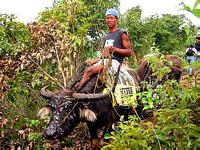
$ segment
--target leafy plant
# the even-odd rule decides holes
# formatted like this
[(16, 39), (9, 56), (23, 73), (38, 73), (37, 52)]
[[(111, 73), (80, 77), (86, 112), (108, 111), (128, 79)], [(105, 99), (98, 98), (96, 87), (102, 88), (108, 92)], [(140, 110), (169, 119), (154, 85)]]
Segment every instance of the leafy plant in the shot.
[(28, 137), (28, 138), (30, 141), (34, 141), (41, 142), (43, 139), (42, 135), (40, 134), (42, 133), (30, 133)]
[(157, 113), (158, 117), (156, 122), (148, 122), (132, 120), (130, 119), (128, 122), (120, 123), (117, 129), (113, 133), (112, 131), (112, 136), (113, 142), (102, 149), (159, 149), (166, 148), (187, 149), (194, 148), (194, 149), (199, 147), (199, 129), (197, 126), (190, 122), (190, 118), (188, 115), (191, 110), (184, 109), (186, 110), (176, 109), (159, 109)]
[(184, 9), (185, 10), (190, 12), (196, 16), (196, 17), (200, 18), (200, 9), (198, 7), (200, 4), (200, 0), (196, 0), (194, 3), (193, 8), (189, 8), (191, 7), (187, 5), (184, 3), (180, 3), (183, 5)]
[(128, 121), (118, 123), (119, 124), (111, 136), (113, 142), (103, 148), (104, 149), (198, 149), (200, 146), (200, 130), (198, 126), (195, 121), (198, 117), (195, 114), (199, 111), (198, 107), (199, 103), (198, 94), (198, 88), (194, 86), (190, 89), (182, 87), (176, 82), (172, 80), (172, 81), (168, 80), (165, 84), (158, 86), (155, 90), (149, 89), (139, 95), (143, 99), (144, 105), (148, 105), (144, 109), (153, 109), (154, 113), (153, 117), (143, 120), (141, 120), (135, 116), (131, 116)]
[(147, 90), (140, 93), (138, 93), (139, 99), (141, 99), (143, 104), (144, 104), (144, 106), (143, 110), (152, 109), (156, 108), (155, 107), (155, 103), (159, 102), (158, 101), (157, 97), (154, 96), (154, 90), (150, 88), (147, 89)]
[(188, 149), (193, 148), (195, 149), (199, 147), (200, 146), (198, 141), (199, 141), (200, 131), (198, 127), (191, 122), (191, 116), (190, 111), (192, 110), (186, 109), (182, 109), (179, 108), (175, 109), (159, 109), (156, 113), (158, 116), (157, 127), (156, 131), (160, 140), (161, 143), (167, 147), (171, 148), (184, 149)]
[(15, 16), (13, 15), (0, 14), (0, 56), (2, 56), (6, 54), (8, 55), (12, 55), (16, 56), (18, 54), (23, 51), (29, 51), (31, 48), (31, 44), (30, 33), (27, 27), (22, 23), (15, 21)]
[[(65, 87), (68, 79), (72, 76), (80, 62), (88, 58), (96, 57), (96, 50), (100, 48), (100, 42), (107, 29), (103, 20), (104, 20), (106, 9), (112, 7), (119, 8), (119, 0), (113, 0), (106, 1), (102, 0), (94, 1), (96, 0), (61, 0), (52, 7), (46, 10), (39, 15), (38, 21), (25, 25), (15, 21), (14, 15), (8, 15), (0, 14), (0, 97), (0, 116), (1, 114), (0, 123), (0, 145), (7, 145), (10, 143), (19, 143), (38, 142), (38, 150), (43, 141), (41, 133), (45, 125), (45, 123), (35, 118), (37, 110), (43, 106), (48, 102), (41, 98), (38, 93), (41, 87), (48, 84), (51, 88), (55, 88)], [(140, 95), (145, 106), (144, 109), (153, 109), (155, 113), (154, 117), (147, 120), (142, 121), (135, 117), (130, 117), (129, 121), (120, 123), (116, 131), (111, 136), (114, 142), (106, 148), (123, 149), (160, 149), (175, 148), (179, 143), (181, 148), (185, 147), (189, 149), (195, 148), (199, 148), (199, 128), (197, 127), (199, 110), (198, 103), (198, 87), (184, 88), (172, 81), (166, 83), (154, 90), (149, 89)], [(133, 44), (133, 51), (138, 53), (137, 58), (141, 57), (147, 54), (162, 51), (166, 53), (175, 53), (180, 56), (182, 47), (184, 47), (192, 36), (194, 28), (189, 23), (188, 27), (180, 28), (183, 23), (184, 16), (164, 15), (161, 18), (155, 15), (145, 19), (141, 19), (142, 10), (138, 7), (131, 9), (120, 18), (120, 25), (128, 32)], [(152, 64), (154, 75), (160, 78), (169, 71), (169, 67), (164, 67), (157, 62), (157, 59), (152, 57), (149, 60)], [(69, 147), (73, 145), (73, 139), (65, 141)], [(131, 57), (132, 66), (137, 67), (135, 61)], [(193, 64), (193, 68), (198, 69), (198, 64)], [(155, 69), (159, 66), (160, 70)]]

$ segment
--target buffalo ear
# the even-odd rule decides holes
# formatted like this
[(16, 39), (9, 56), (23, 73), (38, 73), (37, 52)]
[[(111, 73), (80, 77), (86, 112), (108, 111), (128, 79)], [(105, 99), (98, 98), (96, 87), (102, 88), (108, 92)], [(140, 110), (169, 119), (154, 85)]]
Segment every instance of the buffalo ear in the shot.
[(95, 113), (91, 110), (87, 108), (84, 108), (80, 109), (80, 118), (82, 119), (86, 119), (87, 121), (94, 122), (97, 120), (97, 117)]
[(38, 117), (41, 119), (45, 119), (50, 116), (51, 116), (52, 112), (52, 110), (50, 106), (46, 106), (42, 108), (38, 111), (37, 116)]

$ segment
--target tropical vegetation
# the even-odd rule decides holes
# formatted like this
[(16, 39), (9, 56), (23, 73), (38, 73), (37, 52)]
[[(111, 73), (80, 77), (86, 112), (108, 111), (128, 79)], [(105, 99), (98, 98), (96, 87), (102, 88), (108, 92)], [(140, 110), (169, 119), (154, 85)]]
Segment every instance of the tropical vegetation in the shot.
[[(16, 21), (15, 15), (4, 14), (0, 14), (0, 148), (6, 148), (26, 145), (30, 147), (34, 147), (39, 149), (44, 146), (45, 141), (41, 135), (43, 130), (47, 124), (45, 120), (40, 120), (36, 115), (38, 110), (49, 103), (39, 95), (40, 88), (48, 84), (52, 90), (64, 88), (80, 64), (87, 59), (94, 59), (97, 55), (97, 50), (102, 49), (102, 38), (107, 31), (104, 21), (106, 9), (111, 7), (120, 8), (120, 0), (61, 0), (56, 2), (49, 8), (39, 14), (37, 21), (26, 24)], [(142, 9), (138, 6), (130, 9), (123, 14), (120, 14), (120, 20), (119, 24), (123, 29), (127, 31), (132, 42), (132, 49), (133, 55), (125, 62), (130, 67), (137, 68), (140, 61), (145, 55), (159, 53), (176, 55), (182, 60), (184, 81), (179, 84), (173, 81), (169, 81), (156, 89), (156, 92), (149, 88), (145, 92), (137, 93), (145, 105), (144, 111), (147, 115), (146, 119), (142, 119), (137, 116), (131, 116), (128, 121), (124, 121), (119, 123), (115, 130), (109, 137), (113, 141), (102, 149), (196, 149), (200, 148), (200, 103), (199, 90), (200, 86), (194, 82), (195, 78), (187, 76), (186, 71), (188, 65), (185, 60), (185, 50), (188, 45), (195, 42), (195, 35), (198, 29), (196, 26), (183, 15), (162, 14), (162, 16), (154, 15), (147, 18), (142, 18)], [(200, 17), (199, 9), (200, 1), (196, 0), (192, 9), (184, 4), (186, 10), (192, 12), (195, 16)], [(76, 145), (76, 141), (67, 137), (60, 144), (69, 147)], [(199, 71), (200, 66), (198, 62), (193, 64), (194, 70)]]

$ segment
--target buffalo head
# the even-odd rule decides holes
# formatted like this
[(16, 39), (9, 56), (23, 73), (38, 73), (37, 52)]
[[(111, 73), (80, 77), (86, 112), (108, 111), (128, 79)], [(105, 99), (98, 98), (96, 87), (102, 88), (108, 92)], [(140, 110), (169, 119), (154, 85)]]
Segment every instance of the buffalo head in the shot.
[(67, 135), (74, 130), (73, 129), (78, 125), (78, 123), (82, 120), (90, 122), (94, 122), (98, 119), (96, 113), (89, 104), (90, 104), (90, 100), (99, 100), (109, 96), (106, 94), (92, 94), (74, 93), (73, 91), (69, 90), (63, 90), (56, 92), (51, 92), (45, 89), (47, 88), (45, 87), (41, 89), (41, 95), (46, 98), (50, 99), (49, 106), (43, 108), (39, 111), (39, 115), (42, 116), (42, 114), (47, 112), (51, 112), (51, 115), (48, 127), (44, 130), (43, 135), (46, 139), (61, 139), (66, 135)]

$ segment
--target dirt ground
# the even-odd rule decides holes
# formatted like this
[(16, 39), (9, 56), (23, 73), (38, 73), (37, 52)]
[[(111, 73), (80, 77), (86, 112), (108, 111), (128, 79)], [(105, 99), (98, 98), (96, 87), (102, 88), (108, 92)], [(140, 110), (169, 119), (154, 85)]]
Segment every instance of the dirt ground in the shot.
[(180, 83), (182, 86), (190, 88), (191, 86), (195, 86), (200, 87), (200, 70), (194, 70), (193, 74), (191, 77), (188, 73), (187, 75), (187, 72), (184, 72), (181, 77)]

